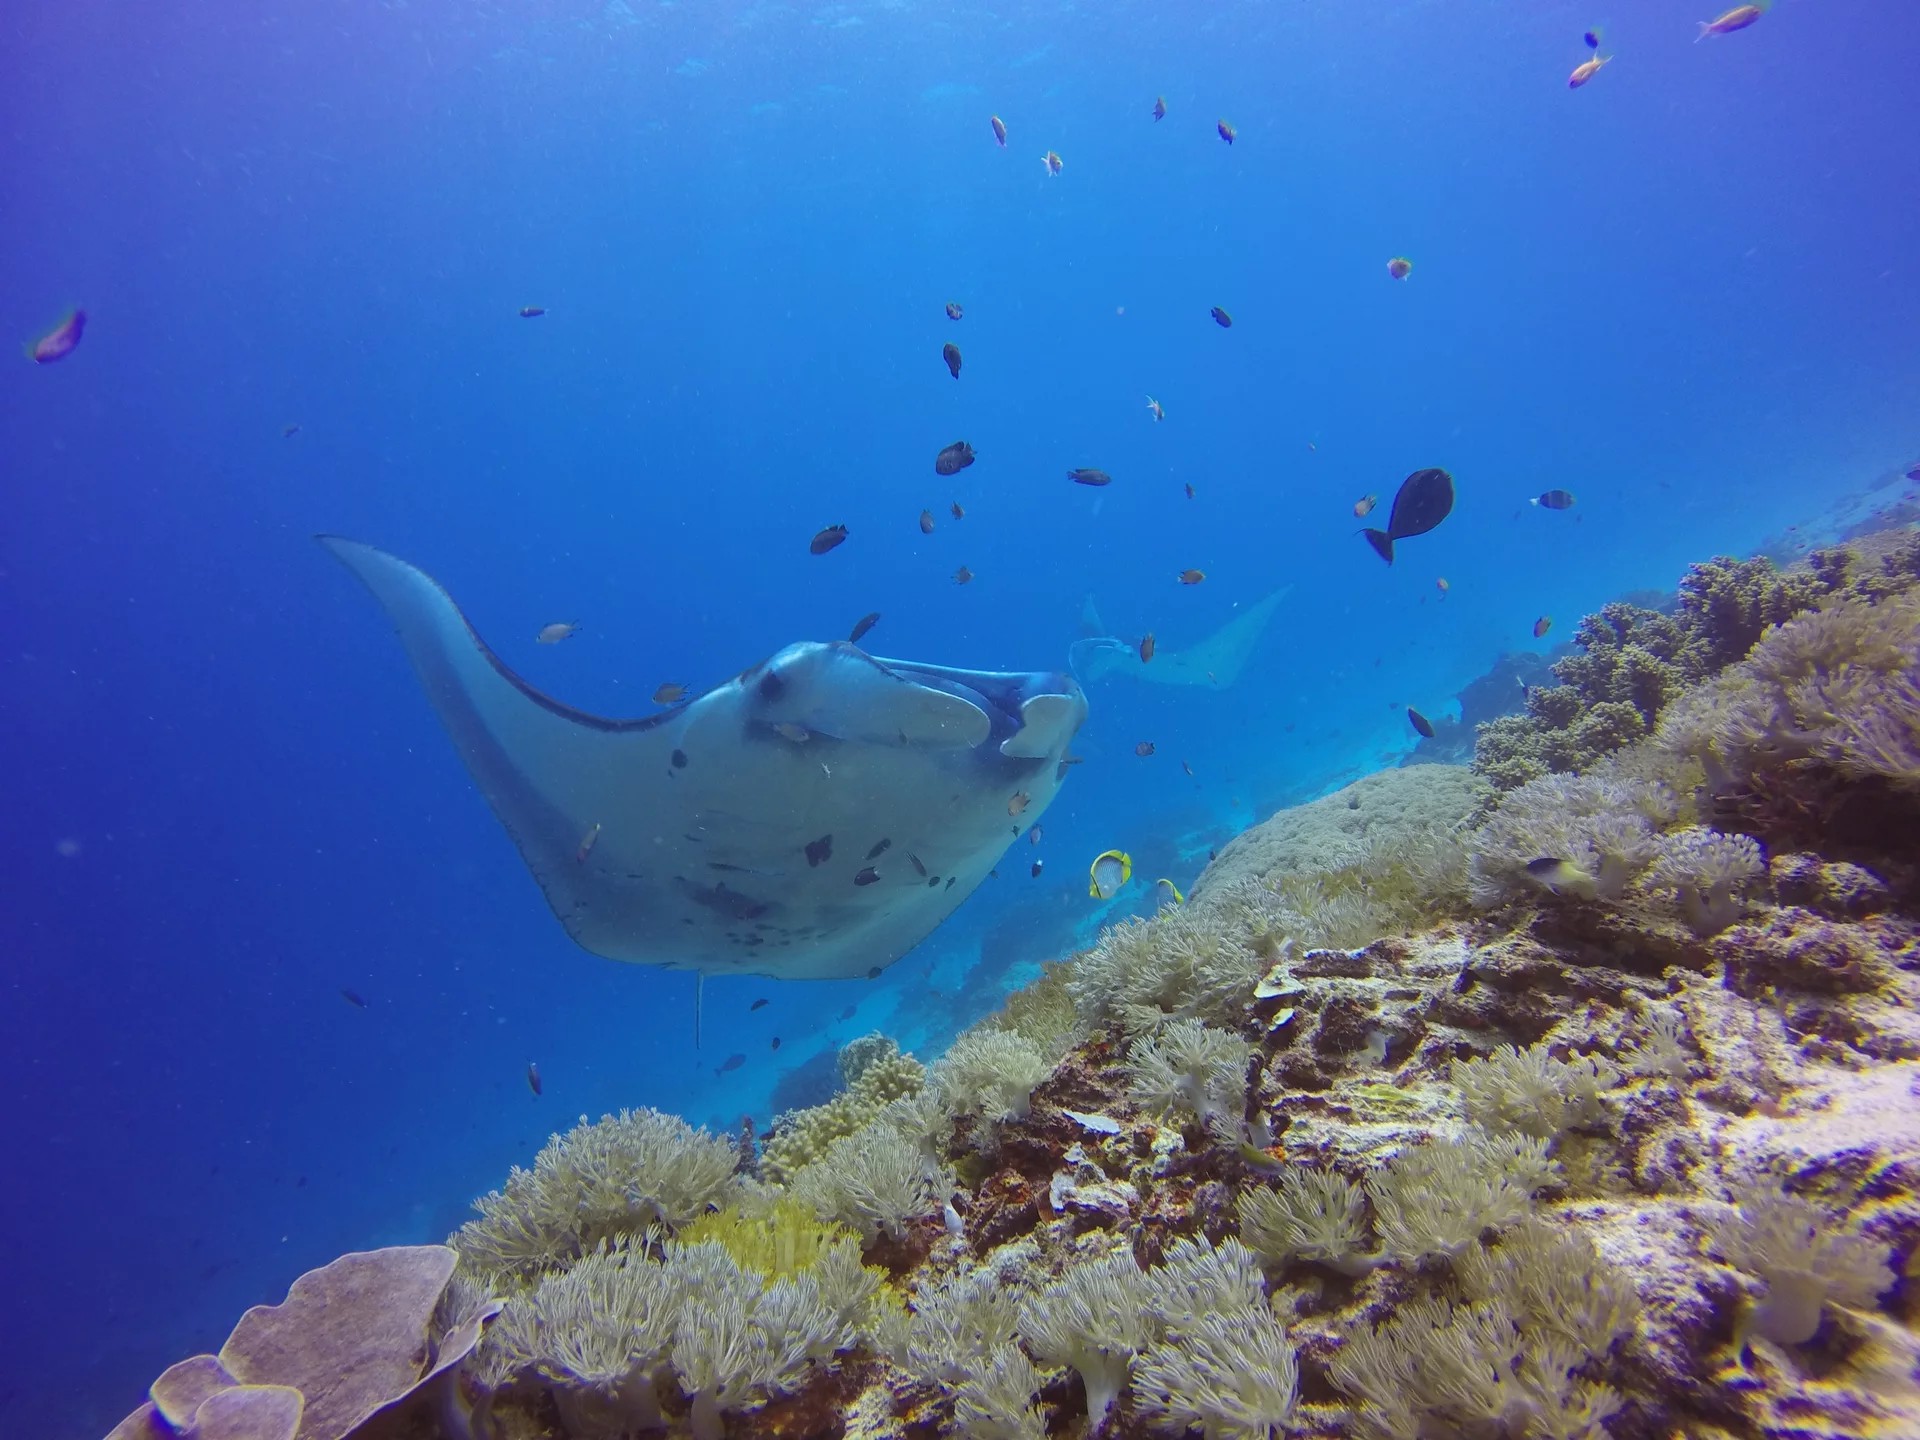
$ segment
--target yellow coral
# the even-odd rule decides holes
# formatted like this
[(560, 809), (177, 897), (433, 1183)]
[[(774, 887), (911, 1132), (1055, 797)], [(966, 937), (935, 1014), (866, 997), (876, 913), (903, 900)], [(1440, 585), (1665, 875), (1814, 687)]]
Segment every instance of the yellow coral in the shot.
[(755, 1273), (767, 1281), (812, 1270), (837, 1241), (854, 1238), (846, 1227), (817, 1219), (809, 1209), (788, 1198), (776, 1200), (764, 1214), (750, 1216), (734, 1206), (697, 1218), (682, 1229), (678, 1238), (690, 1245), (710, 1241), (720, 1244), (742, 1270)]

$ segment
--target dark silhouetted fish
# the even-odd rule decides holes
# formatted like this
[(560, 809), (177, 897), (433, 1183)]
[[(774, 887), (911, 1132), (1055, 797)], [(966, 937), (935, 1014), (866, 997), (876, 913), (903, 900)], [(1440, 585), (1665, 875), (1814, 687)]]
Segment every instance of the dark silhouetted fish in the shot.
[(521, 318), (537, 318), (546, 315), (545, 307), (530, 305), (521, 308), (518, 313)]
[(1085, 467), (1072, 469), (1067, 472), (1067, 478), (1078, 484), (1095, 487), (1102, 487), (1110, 484), (1112, 477), (1106, 472), (1096, 468)]
[(1435, 738), (1435, 729), (1431, 722), (1415, 708), (1408, 706), (1406, 712), (1409, 722), (1417, 733), (1425, 738)]
[(960, 321), (963, 317), (963, 306), (958, 302), (950, 301), (945, 304), (945, 312), (948, 318), (953, 321)]
[(29, 343), (27, 350), (28, 357), (38, 364), (51, 364), (68, 356), (80, 343), (87, 321), (86, 312), (75, 309), (44, 335)]
[(745, 1063), (746, 1057), (743, 1053), (737, 1052), (732, 1054), (716, 1068), (714, 1072), (716, 1076), (738, 1069)]
[(853, 883), (857, 886), (867, 886), (878, 882), (881, 878), (877, 870), (869, 866), (859, 871), (854, 878)]
[(755, 1011), (766, 1006), (770, 1001), (763, 997), (754, 1000), (749, 1007), (750, 1011)]
[(857, 643), (876, 625), (881, 617), (880, 612), (870, 612), (859, 620), (853, 628), (849, 636), (849, 643)]
[(1402, 484), (1395, 496), (1386, 530), (1365, 529), (1361, 532), (1380, 557), (1389, 564), (1393, 563), (1395, 542), (1430, 532), (1448, 517), (1454, 504), (1454, 484), (1452, 476), (1443, 468), (1427, 468), (1412, 472)]
[(952, 377), (958, 379), (960, 375), (962, 366), (962, 357), (959, 348), (950, 342), (943, 345), (942, 350), (942, 357)]
[(1163, 97), (1157, 97), (1151, 112), (1153, 118), (1156, 122), (1164, 118), (1167, 112), (1167, 108)]
[(533, 1095), (538, 1098), (543, 1092), (543, 1082), (536, 1063), (529, 1061), (526, 1071), (526, 1080)]
[(368, 1008), (368, 1002), (364, 997), (354, 990), (342, 987), (339, 992), (344, 1000), (358, 1008)]
[(1573, 507), (1576, 502), (1575, 497), (1572, 493), (1563, 489), (1551, 489), (1532, 499), (1530, 503), (1539, 507), (1554, 510), (1565, 510)]
[(817, 556), (825, 554), (841, 545), (848, 537), (848, 528), (843, 524), (825, 527), (812, 538), (809, 547), (810, 553)]
[(1233, 321), (1232, 317), (1224, 308), (1216, 306), (1211, 309), (1210, 313), (1216, 324), (1224, 328), (1231, 328)]
[(919, 528), (924, 535), (933, 533), (935, 526), (934, 518), (930, 510), (923, 509), (919, 518)]
[(965, 440), (955, 442), (943, 448), (936, 457), (934, 468), (936, 473), (943, 476), (950, 476), (973, 464), (975, 459), (975, 451)]
[(992, 132), (997, 143), (1004, 148), (1007, 143), (1007, 128), (999, 116), (995, 115), (990, 117), (990, 121)]

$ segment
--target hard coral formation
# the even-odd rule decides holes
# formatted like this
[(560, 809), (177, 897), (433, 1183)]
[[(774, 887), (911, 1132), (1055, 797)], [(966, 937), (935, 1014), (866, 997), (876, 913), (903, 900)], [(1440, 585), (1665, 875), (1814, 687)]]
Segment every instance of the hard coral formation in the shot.
[(822, 1158), (833, 1144), (868, 1127), (889, 1103), (918, 1095), (927, 1081), (925, 1068), (912, 1056), (902, 1054), (894, 1040), (876, 1033), (853, 1040), (841, 1051), (841, 1069), (847, 1087), (826, 1104), (780, 1116), (763, 1151), (760, 1170), (767, 1180), (787, 1182), (803, 1167)]

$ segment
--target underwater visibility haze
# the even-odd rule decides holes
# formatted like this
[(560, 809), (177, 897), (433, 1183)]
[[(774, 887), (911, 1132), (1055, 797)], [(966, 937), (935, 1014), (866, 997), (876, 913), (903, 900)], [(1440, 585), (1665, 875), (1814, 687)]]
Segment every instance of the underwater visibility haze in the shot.
[[(0, 383), (3, 844), (1, 1043), (11, 1062), (0, 1435), (250, 1437), (956, 1434), (1501, 1434), (1763, 1434), (1792, 1393), (1878, 1435), (1920, 1435), (1920, 1413), (1874, 1376), (1913, 1374), (1917, 971), (1920, 304), (1909, 265), (1920, 176), (1920, 9), (1890, 0), (1505, 5), (728, 3), (652, 0), (127, 6), (25, 2), (6, 14), (3, 325), (26, 346)], [(340, 1256), (309, 1289), (340, 1331), (413, 1335), (376, 1382), (297, 1307), (234, 1323)], [(1514, 1277), (1547, 1274), (1600, 1302), (1543, 1341), (1554, 1306)], [(1474, 1400), (1420, 1388), (1470, 1351), (1495, 1377)], [(743, 1334), (738, 1373), (701, 1336)]]

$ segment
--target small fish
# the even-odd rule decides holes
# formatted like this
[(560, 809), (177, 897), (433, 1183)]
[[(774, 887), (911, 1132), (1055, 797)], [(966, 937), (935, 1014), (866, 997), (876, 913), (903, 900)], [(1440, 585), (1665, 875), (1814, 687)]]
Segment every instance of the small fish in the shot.
[(544, 307), (529, 305), (521, 308), (518, 312), (519, 318), (537, 318), (543, 316), (547, 313)]
[(1409, 276), (1413, 267), (1412, 261), (1405, 257), (1392, 257), (1387, 264), (1387, 270), (1391, 278), (1398, 280), (1403, 280)]
[(1031, 795), (1021, 790), (1010, 797), (1007, 806), (1007, 813), (1013, 817), (1017, 817), (1027, 809), (1031, 801)]
[(744, 1053), (734, 1052), (713, 1071), (716, 1076), (721, 1074), (728, 1073), (741, 1067), (747, 1061)]
[(778, 1051), (782, 1043), (781, 1038), (776, 1036), (771, 1038), (770, 1049), (774, 1051)]
[(1030, 844), (1036, 846), (1040, 844), (1042, 839), (1042, 829), (1037, 823), (1029, 829), (1028, 838)]
[(908, 852), (907, 857), (918, 875), (924, 879), (928, 874), (927, 868), (918, 856), (912, 852)]
[(574, 622), (556, 622), (544, 626), (538, 631), (535, 638), (538, 644), (553, 645), (561, 642), (577, 633), (579, 626)]
[(871, 846), (865, 857), (870, 862), (891, 847), (891, 837), (883, 837), (872, 846)]
[(1190, 778), (1197, 778), (1189, 762), (1183, 759), (1181, 762), (1181, 766), (1186, 775)]
[(857, 886), (867, 886), (878, 882), (881, 877), (875, 868), (868, 866), (859, 871), (854, 878), (853, 883)]
[(530, 1061), (527, 1066), (526, 1073), (526, 1080), (531, 1092), (535, 1097), (539, 1097), (543, 1092), (543, 1082), (536, 1063)]
[(1217, 325), (1223, 328), (1231, 328), (1233, 321), (1231, 316), (1223, 307), (1215, 306), (1210, 311), (1211, 316)]
[(1066, 472), (1068, 480), (1078, 484), (1093, 487), (1104, 487), (1111, 483), (1112, 477), (1106, 472), (1096, 468), (1085, 467), (1072, 469)]
[(1217, 132), (1222, 140), (1229, 145), (1234, 144), (1237, 134), (1236, 128), (1223, 118), (1217, 122), (1216, 127)]
[(1754, 24), (1765, 12), (1768, 7), (1766, 3), (1741, 4), (1725, 12), (1712, 21), (1699, 22), (1700, 28), (1695, 43), (1711, 34), (1716, 36), (1730, 34)]
[(1032, 864), (1030, 871), (1031, 878), (1039, 878), (1043, 872), (1044, 862), (1040, 859), (1036, 859)]
[(1598, 893), (1593, 875), (1571, 862), (1557, 857), (1541, 857), (1527, 863), (1525, 868), (1530, 876), (1557, 893), (1569, 893), (1592, 899)]
[(754, 1000), (749, 1007), (750, 1012), (759, 1010), (769, 1004), (769, 999), (762, 997)]
[(1007, 145), (1007, 128), (999, 116), (993, 114), (990, 118), (991, 129), (997, 144), (1003, 148)]
[(956, 521), (963, 519), (966, 513), (963, 507), (956, 501), (951, 504), (951, 514)]
[(1153, 120), (1157, 122), (1165, 117), (1167, 113), (1167, 108), (1163, 95), (1156, 98), (1151, 113)]
[(858, 643), (865, 635), (871, 631), (881, 618), (881, 612), (870, 612), (857, 621), (849, 636), (849, 643)]
[(1377, 494), (1367, 494), (1352, 507), (1355, 518), (1364, 518), (1371, 513), (1377, 504), (1378, 498)]
[(837, 1020), (842, 1022), (850, 1019), (855, 1016), (857, 1007), (852, 1004), (848, 1004), (838, 1016)]
[(960, 321), (963, 317), (963, 308), (960, 302), (950, 301), (945, 304), (945, 315), (952, 321)]
[(1189, 569), (1180, 572), (1177, 578), (1179, 583), (1186, 585), (1196, 585), (1203, 582), (1206, 577), (1204, 572), (1198, 569)]
[(809, 546), (810, 553), (816, 556), (825, 554), (843, 544), (848, 537), (848, 528), (842, 523), (823, 528), (812, 537)]
[(1249, 1168), (1263, 1175), (1276, 1176), (1286, 1172), (1290, 1167), (1283, 1150), (1277, 1146), (1271, 1151), (1261, 1149), (1248, 1140), (1242, 1139), (1237, 1144), (1236, 1148), (1240, 1158)]
[(1568, 83), (1569, 89), (1577, 89), (1587, 84), (1612, 57), (1595, 54), (1592, 58), (1582, 62), (1570, 74)]
[(342, 987), (339, 992), (343, 999), (357, 1008), (368, 1008), (368, 1002), (364, 997), (354, 990)]
[(1410, 706), (1406, 708), (1407, 718), (1413, 729), (1424, 738), (1435, 738), (1435, 729), (1431, 722), (1418, 710)]
[(1597, 50), (1601, 42), (1601, 32), (1596, 28), (1585, 31), (1583, 35), (1583, 43), (1591, 50)]
[(687, 692), (685, 684), (667, 682), (660, 685), (653, 694), (652, 699), (655, 704), (666, 705), (676, 703), (683, 699)]
[(1528, 503), (1538, 507), (1553, 510), (1564, 510), (1574, 507), (1577, 498), (1571, 493), (1563, 489), (1551, 489), (1532, 499)]
[(1112, 899), (1131, 877), (1131, 857), (1125, 852), (1108, 849), (1095, 858), (1089, 870), (1090, 881), (1089, 896), (1103, 900)]
[(1137, 744), (1134, 752), (1137, 757), (1145, 758), (1154, 755), (1156, 747), (1152, 741), (1142, 741)]
[(1149, 394), (1146, 398), (1148, 409), (1156, 423), (1164, 421), (1165, 413), (1163, 405)]
[(944, 362), (949, 371), (951, 376), (957, 380), (960, 376), (962, 365), (962, 357), (959, 348), (950, 342), (943, 345), (941, 353)]
[(1548, 632), (1552, 624), (1551, 617), (1543, 615), (1535, 621), (1531, 631), (1534, 638), (1541, 638)]
[(1190, 500), (1195, 499), (1195, 488), (1191, 482), (1187, 482), (1184, 486), (1185, 496)]
[(1057, 152), (1050, 150), (1043, 157), (1043, 165), (1050, 177), (1058, 177), (1063, 171), (1063, 162)]
[(934, 518), (930, 510), (924, 509), (920, 514), (918, 523), (921, 533), (926, 534), (933, 533), (935, 526)]
[(939, 451), (934, 465), (935, 473), (944, 476), (950, 476), (973, 464), (976, 457), (973, 448), (965, 440), (952, 443)]
[(283, 427), (282, 434), (282, 439), (291, 439), (301, 431), (302, 427), (297, 422)]
[(1450, 591), (1450, 585), (1448, 581), (1445, 577), (1438, 577), (1436, 580), (1436, 587), (1443, 597)]
[(75, 308), (51, 329), (26, 347), (26, 355), (37, 364), (50, 364), (65, 358), (79, 345), (87, 320), (85, 312)]
[(575, 859), (577, 864), (585, 864), (600, 835), (603, 826), (597, 821), (582, 837), (577, 847)]
[(1152, 632), (1148, 632), (1139, 643), (1138, 649), (1141, 661), (1145, 663), (1150, 662), (1155, 654), (1156, 646), (1155, 636)]
[(805, 743), (812, 738), (812, 732), (803, 725), (793, 721), (781, 720), (772, 723), (771, 728), (784, 739), (796, 744)]
[(1157, 910), (1184, 904), (1184, 895), (1171, 880), (1163, 877), (1154, 882), (1154, 897)]
[(974, 578), (974, 574), (967, 566), (963, 565), (957, 569), (952, 578), (956, 585), (966, 585)]

